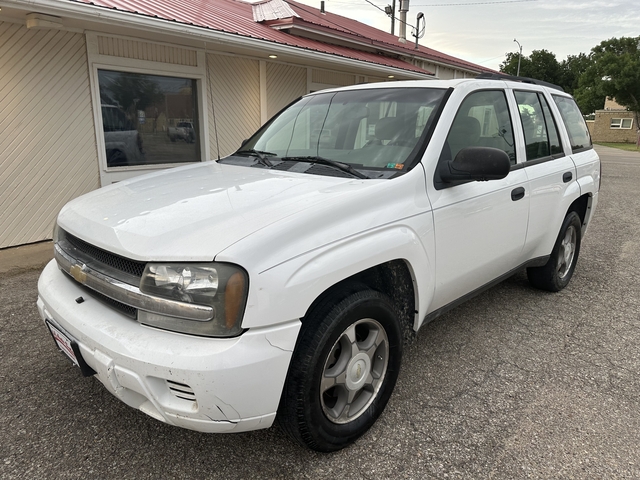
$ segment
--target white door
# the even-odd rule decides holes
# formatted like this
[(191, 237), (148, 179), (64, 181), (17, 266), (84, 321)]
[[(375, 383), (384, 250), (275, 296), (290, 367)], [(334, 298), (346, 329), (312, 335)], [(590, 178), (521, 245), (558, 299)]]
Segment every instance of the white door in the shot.
[(516, 165), (515, 143), (511, 118), (505, 94), (503, 90), (486, 90), (472, 93), (462, 102), (442, 150), (440, 162), (454, 157), (458, 151), (468, 146), (485, 146), (503, 149), (512, 160), (512, 169), (505, 179), (482, 182), (475, 181), (456, 185), (439, 184), (439, 194), (432, 200), (436, 246), (436, 284), (434, 301), (430, 310), (438, 309), (475, 290), (517, 267), (522, 262), (522, 252), (526, 236), (530, 200), (526, 173)]

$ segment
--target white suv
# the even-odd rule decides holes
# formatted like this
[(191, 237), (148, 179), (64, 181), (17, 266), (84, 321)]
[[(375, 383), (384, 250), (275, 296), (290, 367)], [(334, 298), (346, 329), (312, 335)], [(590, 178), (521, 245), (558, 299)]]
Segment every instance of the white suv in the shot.
[(86, 375), (94, 375), (120, 400), (163, 422), (203, 432), (238, 432), (269, 427), (276, 418), (293, 438), (311, 448), (325, 452), (342, 448), (361, 436), (383, 411), (398, 378), (404, 341), (434, 318), (525, 267), (532, 285), (555, 292), (565, 287), (574, 273), (582, 239), (597, 206), (601, 167), (580, 112), (571, 96), (549, 86), (494, 78), (371, 84), (319, 92), (304, 97), (279, 113), (233, 154), (221, 160), (173, 169), (117, 183), (71, 201), (59, 214), (55, 235), (55, 259), (44, 269), (39, 282), (39, 310), (57, 344)]

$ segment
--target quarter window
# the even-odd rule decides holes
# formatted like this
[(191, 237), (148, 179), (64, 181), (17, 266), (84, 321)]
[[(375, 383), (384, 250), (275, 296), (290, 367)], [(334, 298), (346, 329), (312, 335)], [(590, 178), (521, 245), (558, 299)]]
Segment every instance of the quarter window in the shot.
[(516, 157), (514, 145), (512, 124), (504, 91), (480, 91), (471, 94), (463, 102), (457, 113), (444, 146), (441, 157), (444, 160), (455, 158), (459, 151), (467, 147), (491, 147), (501, 149), (507, 153), (512, 164), (516, 164)]
[(108, 167), (119, 167), (196, 162), (201, 160), (198, 121), (196, 81), (192, 79), (104, 70), (100, 69), (98, 75), (104, 140)]
[(547, 102), (543, 95), (533, 92), (516, 91), (515, 95), (518, 105), (526, 146), (526, 155), (527, 161), (543, 158), (563, 153), (555, 121), (552, 115)]
[(551, 96), (558, 107), (560, 114), (568, 133), (571, 144), (572, 151), (574, 152), (590, 148), (592, 147), (591, 140), (586, 123), (575, 101), (571, 98), (555, 95)]

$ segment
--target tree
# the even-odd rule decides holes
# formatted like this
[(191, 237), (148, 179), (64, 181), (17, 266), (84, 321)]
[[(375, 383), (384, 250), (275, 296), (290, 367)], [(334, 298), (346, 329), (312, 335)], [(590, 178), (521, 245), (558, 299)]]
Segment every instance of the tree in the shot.
[(581, 53), (577, 55), (570, 55), (564, 60), (560, 64), (561, 75), (559, 85), (563, 87), (564, 90), (571, 94), (575, 92), (579, 85), (579, 80), (581, 76), (591, 64), (592, 62), (588, 55)]
[(131, 121), (136, 125), (138, 120), (137, 110), (145, 110), (147, 107), (164, 102), (164, 95), (157, 83), (144, 76), (146, 75), (130, 73), (109, 72), (109, 81), (101, 85), (101, 97), (102, 101), (111, 104), (115, 104), (124, 110)]
[[(561, 67), (554, 54), (546, 50), (534, 50), (529, 57), (523, 56), (521, 60), (520, 71), (520, 76), (533, 78), (551, 83), (558, 84), (561, 79)], [(510, 52), (506, 54), (505, 62), (500, 65), (500, 71), (512, 75), (516, 75), (517, 71), (519, 52)]]
[[(517, 71), (519, 56), (519, 52), (507, 52), (504, 62), (500, 64), (500, 72), (505, 73), (509, 75), (517, 75)], [(529, 70), (529, 65), (530, 61), (528, 57), (523, 56), (521, 60), (520, 71), (520, 76), (529, 76), (523, 73), (524, 72)]]
[[(593, 48), (589, 56), (591, 64), (580, 77), (578, 87), (576, 91), (576, 98), (583, 113), (590, 113), (601, 107), (605, 97), (615, 98), (616, 102), (634, 112), (636, 124), (638, 126), (640, 106), (640, 37), (623, 37), (619, 38), (612, 38)], [(596, 98), (602, 98), (601, 104), (596, 102)]]

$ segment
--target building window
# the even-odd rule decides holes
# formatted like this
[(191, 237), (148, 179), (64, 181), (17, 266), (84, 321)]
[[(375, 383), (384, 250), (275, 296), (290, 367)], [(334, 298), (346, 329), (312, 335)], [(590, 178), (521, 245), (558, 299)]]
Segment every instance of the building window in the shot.
[(612, 118), (610, 122), (610, 128), (613, 129), (630, 129), (632, 128), (633, 120), (632, 118)]
[(193, 79), (98, 69), (98, 75), (103, 131), (106, 153), (107, 167), (125, 167), (145, 165), (155, 165), (197, 162), (201, 160), (198, 120), (198, 112), (197, 81)]

